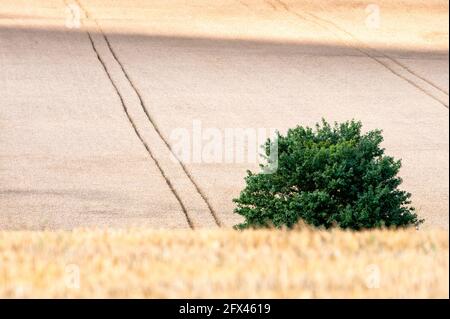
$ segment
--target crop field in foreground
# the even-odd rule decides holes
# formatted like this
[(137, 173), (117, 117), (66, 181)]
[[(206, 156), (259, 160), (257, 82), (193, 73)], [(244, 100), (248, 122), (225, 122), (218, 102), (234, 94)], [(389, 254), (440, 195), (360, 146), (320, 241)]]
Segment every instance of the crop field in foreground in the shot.
[(413, 229), (396, 231), (382, 230), (360, 232), (322, 231), (301, 228), (291, 231), (261, 230), (236, 231), (232, 230), (156, 230), (140, 229), (116, 230), (32, 231), (0, 231), (0, 297), (162, 297), (166, 298), (185, 297), (282, 297), (287, 298), (320, 297), (449, 297), (449, 251), (448, 232), (440, 230), (417, 231)]

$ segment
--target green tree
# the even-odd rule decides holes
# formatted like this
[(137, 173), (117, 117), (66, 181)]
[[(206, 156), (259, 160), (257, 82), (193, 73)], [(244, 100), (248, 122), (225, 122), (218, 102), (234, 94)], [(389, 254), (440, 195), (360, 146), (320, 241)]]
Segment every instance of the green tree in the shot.
[[(310, 225), (328, 228), (334, 226), (356, 230), (383, 227), (400, 227), (420, 224), (424, 220), (419, 220), (410, 204), (411, 194), (397, 188), (403, 182), (397, 175), (401, 166), (400, 160), (384, 155), (384, 149), (379, 146), (383, 139), (380, 130), (371, 131), (365, 134), (361, 133), (362, 124), (353, 120), (332, 126), (323, 119), (321, 124), (317, 124), (315, 129), (299, 126), (288, 131), (286, 137), (278, 133), (276, 142), (278, 143), (278, 169), (271, 174), (248, 172), (245, 188), (237, 199), (232, 200), (237, 204), (235, 212), (245, 217), (244, 223), (235, 226), (236, 228), (280, 226), (292, 227), (301, 220)], [(273, 142), (269, 139), (263, 147), (268, 158)], [(267, 169), (267, 165), (260, 165), (263, 170)]]

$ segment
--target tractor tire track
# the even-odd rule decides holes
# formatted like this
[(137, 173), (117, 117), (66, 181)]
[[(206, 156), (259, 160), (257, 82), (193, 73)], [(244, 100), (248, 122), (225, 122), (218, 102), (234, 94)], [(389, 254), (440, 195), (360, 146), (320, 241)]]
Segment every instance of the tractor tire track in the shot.
[[(405, 65), (396, 59), (381, 51), (371, 47), (357, 37), (353, 34), (334, 22), (314, 14), (309, 12), (304, 13), (314, 18), (330, 25), (334, 28), (344, 33), (363, 46), (377, 54), (387, 59), (396, 64), (402, 68), (407, 72), (425, 82), (431, 86), (440, 91), (448, 96), (449, 92), (443, 89), (436, 84), (415, 72)], [(288, 10), (290, 10), (286, 4), (285, 7)], [(273, 0), (275, 1), (282, 2), (282, 0)]]
[[(150, 114), (141, 94), (137, 87), (117, 55), (111, 44), (109, 39), (98, 23), (78, 0), (74, 0), (83, 12), (86, 19), (94, 22), (97, 29), (105, 41), (110, 52), (115, 61), (119, 66), (124, 76), (135, 93), (139, 101), (141, 107), (148, 121), (175, 160), (182, 170), (206, 205), (213, 219), (216, 226), (221, 227), (222, 223), (207, 197), (185, 165), (174, 152), (169, 142), (163, 135), (160, 129)], [(182, 200), (161, 165), (151, 151), (150, 148), (138, 130), (129, 113), (118, 89), (107, 70), (107, 67), (96, 50), (92, 38), (88, 32), (87, 32), (92, 45), (100, 61), (116, 91), (120, 98), (126, 114), (134, 130), (152, 158), (155, 162), (166, 182), (182, 208), (190, 227), (194, 229), (194, 223), (189, 215), (187, 210)]]
[[(333, 22), (306, 11), (301, 14), (291, 9), (286, 3), (281, 0), (274, 0), (287, 12), (301, 19), (312, 23), (328, 31), (339, 39), (344, 41), (344, 44), (348, 47), (358, 51), (367, 57), (373, 60), (398, 77), (410, 84), (423, 93), (439, 103), (447, 109), (449, 108), (448, 101), (448, 93), (430, 81), (425, 79), (406, 67), (401, 63), (380, 51), (372, 48), (354, 36), (354, 35)], [(414, 80), (409, 78), (375, 55), (379, 55), (397, 65), (402, 70), (421, 80), (445, 95), (444, 99), (434, 92), (430, 92), (430, 88), (425, 88)], [(355, 46), (350, 43), (336, 31), (337, 30), (343, 33), (360, 44), (364, 49)]]
[[(171, 154), (177, 161), (193, 185), (204, 201), (208, 208), (215, 221), (216, 225), (220, 227), (222, 224), (206, 195), (201, 189), (198, 184), (194, 179), (192, 175), (188, 170), (185, 165), (174, 152), (170, 144), (164, 136), (155, 121), (150, 114), (140, 92), (130, 77), (128, 73), (125, 69), (123, 65), (117, 56), (108, 38), (102, 30), (101, 32), (113, 56), (119, 65), (125, 76), (136, 93), (139, 99), (142, 108), (148, 120), (151, 124), (161, 139), (169, 150)], [(100, 26), (97, 27), (101, 30)]]
[(141, 135), (138, 130), (136, 125), (133, 120), (124, 101), (124, 99), (117, 86), (114, 82), (108, 69), (105, 63), (99, 53), (92, 38), (91, 33), (87, 32), (88, 37), (91, 44), (92, 48), (95, 53), (97, 58), (100, 63), (120, 100), (122, 106), (128, 120), (138, 138), (146, 150), (150, 157), (154, 162), (164, 179), (170, 190), (178, 202), (186, 218), (188, 224), (191, 229), (195, 229), (193, 223), (187, 212), (187, 210), (180, 197), (176, 190), (174, 188), (170, 180), (166, 175), (160, 164), (156, 158), (153, 154), (150, 148)]

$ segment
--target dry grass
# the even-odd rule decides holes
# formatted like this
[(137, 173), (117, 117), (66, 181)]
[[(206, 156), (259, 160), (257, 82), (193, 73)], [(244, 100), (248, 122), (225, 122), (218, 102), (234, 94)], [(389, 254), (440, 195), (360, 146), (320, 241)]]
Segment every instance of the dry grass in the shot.
[(271, 230), (238, 232), (233, 230), (165, 231), (136, 229), (132, 230), (78, 230), (71, 232), (30, 231), (0, 232), (0, 297), (238, 297), (415, 297), (424, 298), (449, 296), (449, 252), (448, 231), (375, 231), (356, 233), (337, 231), (328, 232), (303, 229), (288, 232)]

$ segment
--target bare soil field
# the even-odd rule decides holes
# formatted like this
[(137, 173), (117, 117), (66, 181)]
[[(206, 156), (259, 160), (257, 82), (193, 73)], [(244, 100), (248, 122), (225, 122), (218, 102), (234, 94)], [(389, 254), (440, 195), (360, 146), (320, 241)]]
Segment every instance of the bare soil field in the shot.
[[(449, 108), (448, 1), (440, 0), (341, 0), (319, 1), (295, 0), (152, 1), (138, 0), (0, 0), (0, 297), (47, 297), (251, 298), (449, 298)], [(425, 221), (421, 229), (352, 232), (313, 230), (303, 227), (291, 231), (261, 230), (234, 231), (231, 226), (242, 221), (234, 212), (233, 200), (243, 187), (246, 169), (257, 169), (256, 162), (173, 160), (174, 131), (182, 129), (194, 141), (194, 124), (223, 133), (228, 129), (277, 129), (282, 132), (297, 125), (312, 125), (325, 117), (328, 121), (362, 120), (365, 129), (383, 129), (385, 153), (402, 159), (402, 188), (412, 193), (412, 203)]]
[(174, 131), (182, 129), (194, 140), (194, 123), (201, 123), (202, 128), (218, 130), (222, 134), (228, 129), (278, 129), (282, 132), (297, 125), (312, 125), (324, 117), (329, 121), (362, 120), (365, 129), (382, 129), (387, 154), (403, 159), (401, 174), (404, 189), (412, 193), (412, 201), (424, 223), (423, 228), (449, 228), (448, 31), (448, 1), (438, 0), (365, 1), (349, 0), (318, 1), (290, 0), (157, 1), (55, 0), (1, 0), (0, 8), (0, 230), (72, 229), (82, 227), (214, 228), (218, 226), (230, 227), (242, 220), (233, 211), (233, 200), (243, 187), (246, 169), (255, 169), (258, 165), (249, 161), (172, 161), (170, 149), (178, 142), (171, 138)]
[(241, 232), (229, 230), (160, 230), (132, 229), (124, 230), (31, 231), (0, 232), (0, 297), (100, 297), (203, 298), (242, 297), (263, 298), (267, 297), (286, 298), (366, 297), (373, 298), (449, 298), (449, 249), (448, 232), (441, 230), (417, 231), (413, 229), (394, 231), (385, 230), (367, 231), (358, 233), (337, 231), (313, 231), (306, 228), (300, 228), (292, 231), (250, 230)]

